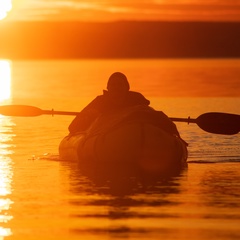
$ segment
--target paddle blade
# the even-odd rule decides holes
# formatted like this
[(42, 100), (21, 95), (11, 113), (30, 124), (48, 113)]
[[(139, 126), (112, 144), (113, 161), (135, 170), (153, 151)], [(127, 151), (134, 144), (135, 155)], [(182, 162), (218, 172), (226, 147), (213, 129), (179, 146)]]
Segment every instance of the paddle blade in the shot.
[(4, 106), (0, 106), (0, 113), (1, 115), (10, 116), (23, 116), (21, 117), (28, 116), (26, 117), (38, 116), (42, 115), (42, 110), (36, 107), (23, 105), (2, 105)]
[(196, 120), (197, 125), (202, 129), (210, 133), (220, 134), (231, 135), (239, 133), (240, 129), (240, 115), (225, 113), (214, 112), (211, 112), (200, 115)]

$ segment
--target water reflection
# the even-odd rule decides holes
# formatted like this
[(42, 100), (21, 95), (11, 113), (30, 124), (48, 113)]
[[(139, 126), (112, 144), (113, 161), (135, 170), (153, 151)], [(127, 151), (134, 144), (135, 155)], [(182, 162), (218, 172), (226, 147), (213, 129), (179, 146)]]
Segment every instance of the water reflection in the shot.
[[(204, 200), (207, 205), (214, 207), (223, 208), (227, 207), (228, 208), (240, 208), (240, 195), (239, 190), (240, 186), (239, 165), (236, 163), (226, 163), (224, 169), (219, 169), (216, 167), (212, 170), (207, 171), (203, 177), (201, 184), (204, 185), (204, 190), (205, 196)], [(239, 212), (238, 218), (240, 218), (240, 214)]]
[[(187, 175), (185, 171), (181, 176), (172, 178), (153, 181), (143, 181), (137, 178), (119, 178), (115, 179), (111, 178), (108, 182), (105, 175), (104, 180), (99, 177), (95, 179), (84, 174), (79, 170), (78, 166), (72, 163), (62, 163), (64, 167), (70, 168), (69, 178), (70, 186), (70, 190), (75, 197), (69, 201), (75, 211), (70, 215), (72, 219), (78, 219), (79, 223), (78, 227), (72, 228), (72, 232), (76, 234), (85, 234), (89, 233), (95, 235), (108, 234), (112, 237), (121, 237), (126, 238), (130, 235), (134, 235), (139, 236), (144, 233), (150, 234), (162, 231), (158, 224), (151, 226), (154, 222), (168, 221), (173, 218), (178, 218), (178, 214), (167, 210), (169, 206), (176, 207), (180, 204), (177, 197), (181, 192), (180, 179)], [(146, 220), (149, 224), (143, 224)]]
[(0, 221), (1, 225), (0, 230), (0, 238), (2, 237), (11, 235), (11, 229), (7, 227), (4, 227), (3, 224), (7, 226), (9, 221), (14, 217), (12, 216), (11, 216), (9, 212), (10, 208), (13, 203), (11, 200), (12, 188), (12, 180), (13, 176), (12, 163), (12, 159), (8, 156), (12, 154), (13, 150), (12, 138), (14, 135), (12, 131), (12, 127), (14, 124), (12, 123), (10, 118), (6, 117), (0, 115)]

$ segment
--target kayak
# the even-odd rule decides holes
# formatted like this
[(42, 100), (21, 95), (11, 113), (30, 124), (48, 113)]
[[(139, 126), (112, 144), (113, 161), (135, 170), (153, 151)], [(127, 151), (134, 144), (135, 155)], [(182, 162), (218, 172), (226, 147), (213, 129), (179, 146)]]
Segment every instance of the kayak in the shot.
[(187, 167), (187, 159), (188, 153), (186, 144), (181, 138), (174, 134), (170, 134), (160, 123), (159, 118), (159, 112), (148, 106), (136, 106), (120, 110), (113, 113), (104, 114), (96, 119), (86, 131), (70, 134), (62, 139), (59, 146), (59, 155), (62, 160), (74, 161), (78, 162), (80, 168), (89, 169), (93, 172), (100, 171), (113, 175), (120, 172), (127, 175), (140, 174), (147, 174), (160, 177), (171, 176), (177, 174)]

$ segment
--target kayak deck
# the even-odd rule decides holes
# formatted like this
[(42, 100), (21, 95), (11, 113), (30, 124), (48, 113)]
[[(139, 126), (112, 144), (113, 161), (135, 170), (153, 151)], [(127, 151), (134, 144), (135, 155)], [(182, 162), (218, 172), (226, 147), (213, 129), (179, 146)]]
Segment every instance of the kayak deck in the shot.
[[(61, 142), (59, 148), (60, 159), (73, 161), (77, 161), (82, 168), (88, 168), (93, 170), (106, 169), (110, 172), (114, 169), (119, 169), (123, 168), (127, 171), (134, 172), (141, 172), (148, 173), (152, 175), (170, 175), (178, 172), (182, 169), (186, 167), (187, 151), (186, 145), (180, 138), (175, 135), (169, 134), (160, 127), (148, 121), (138, 118), (129, 118), (129, 111), (122, 114), (116, 114), (111, 116), (101, 118), (96, 120), (92, 127), (85, 132), (80, 132), (73, 135), (66, 136)], [(142, 112), (142, 109), (137, 110)]]

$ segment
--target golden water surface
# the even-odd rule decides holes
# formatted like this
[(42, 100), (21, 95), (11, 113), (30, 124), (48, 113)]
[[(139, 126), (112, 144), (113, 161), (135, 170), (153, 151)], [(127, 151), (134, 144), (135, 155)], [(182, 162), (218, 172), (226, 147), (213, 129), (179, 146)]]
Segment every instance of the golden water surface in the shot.
[[(240, 239), (240, 159), (239, 134), (230, 136), (206, 133), (195, 124), (176, 123), (182, 136), (189, 144), (189, 168), (180, 176), (170, 181), (143, 187), (130, 179), (120, 182), (100, 184), (92, 181), (79, 170), (75, 163), (58, 161), (58, 145), (62, 138), (68, 134), (67, 128), (73, 117), (68, 116), (10, 117), (0, 115), (0, 239), (147, 239), (192, 239), (196, 240), (205, 239)], [(76, 61), (22, 61), (16, 62), (2, 61), (1, 88), (5, 88), (4, 92), (9, 91), (9, 95), (1, 94), (1, 104), (23, 104), (36, 106), (42, 109), (50, 109), (70, 111), (78, 111), (105, 88), (108, 76), (114, 71), (122, 71), (128, 75), (132, 90), (141, 91), (151, 102), (152, 106), (172, 117), (197, 117), (204, 112), (215, 111), (240, 114), (239, 82), (240, 70), (239, 60), (85, 60)]]

